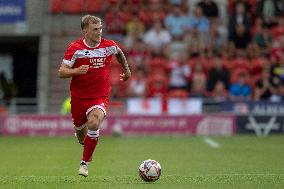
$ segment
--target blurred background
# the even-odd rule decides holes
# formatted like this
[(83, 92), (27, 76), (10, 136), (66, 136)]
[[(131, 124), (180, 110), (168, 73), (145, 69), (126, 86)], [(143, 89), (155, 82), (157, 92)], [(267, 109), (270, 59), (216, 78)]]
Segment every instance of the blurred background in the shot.
[(126, 83), (119, 82), (120, 66), (114, 59), (111, 65), (111, 80), (112, 88), (111, 99), (108, 110), (109, 117), (105, 123), (105, 133), (114, 132), (160, 134), (164, 133), (189, 134), (210, 134), (231, 135), (237, 133), (255, 133), (259, 135), (266, 135), (273, 132), (284, 133), (284, 102), (284, 2), (280, 0), (111, 0), (0, 0), (0, 115), (0, 133), (9, 135), (14, 134), (41, 134), (56, 135), (73, 133), (69, 111), (69, 80), (58, 79), (57, 72), (62, 61), (65, 50), (70, 42), (82, 36), (80, 25), (81, 17), (87, 13), (102, 17), (104, 26), (104, 37), (115, 40), (125, 53), (134, 76)]

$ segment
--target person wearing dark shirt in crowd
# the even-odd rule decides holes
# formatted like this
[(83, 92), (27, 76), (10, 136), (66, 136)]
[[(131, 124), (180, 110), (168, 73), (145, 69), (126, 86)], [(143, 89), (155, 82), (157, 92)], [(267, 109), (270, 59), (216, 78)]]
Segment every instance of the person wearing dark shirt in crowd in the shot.
[(276, 93), (276, 87), (272, 82), (272, 80), (270, 76), (270, 72), (269, 68), (265, 68), (262, 70), (261, 77), (256, 83), (256, 86), (254, 92), (254, 99), (257, 100), (269, 100), (272, 95)]
[(227, 8), (228, 12), (230, 15), (234, 14), (235, 10), (235, 6), (236, 8), (237, 4), (242, 3), (244, 5), (245, 11), (249, 14), (253, 13), (255, 12), (254, 8), (255, 9), (253, 0), (227, 0), (227, 4), (228, 6)]
[(263, 24), (259, 31), (255, 34), (255, 39), (254, 39), (257, 46), (260, 48), (264, 51), (269, 51), (272, 45), (273, 40), (272, 38), (272, 34), (267, 25), (268, 24)]
[(218, 81), (222, 81), (226, 89), (230, 88), (229, 87), (229, 80), (230, 72), (222, 65), (222, 61), (221, 61), (220, 57), (216, 57), (215, 60), (215, 66), (211, 69), (209, 70), (208, 77), (209, 78), (207, 84), (207, 88), (210, 92), (211, 91), (213, 90), (215, 86)]
[(11, 99), (14, 97), (15, 93), (14, 87), (13, 84), (10, 83), (7, 79), (3, 71), (2, 73), (1, 71), (0, 76), (0, 90), (2, 90), (2, 98), (5, 105), (5, 106), (9, 106), (11, 102)]
[(248, 30), (246, 30), (244, 25), (242, 24), (238, 24), (234, 27), (236, 27), (236, 29), (229, 40), (230, 42), (234, 44), (235, 48), (239, 49), (243, 49), (247, 48), (247, 47), (251, 40), (250, 34)]
[(219, 12), (217, 4), (212, 0), (203, 0), (199, 2), (198, 5), (199, 6), (202, 8), (204, 15), (205, 16), (209, 18), (217, 18), (219, 16)]
[(274, 63), (271, 67), (271, 71), (273, 80), (280, 80), (281, 83), (284, 83), (284, 54), (282, 54), (278, 61)]
[(237, 3), (235, 9), (235, 10), (232, 16), (230, 16), (229, 23), (229, 29), (228, 27), (229, 35), (229, 39), (232, 39), (235, 35), (237, 32), (238, 27), (237, 26), (241, 25), (244, 27), (244, 31), (245, 33), (249, 33), (250, 27), (250, 20), (247, 14), (245, 7), (243, 3)]

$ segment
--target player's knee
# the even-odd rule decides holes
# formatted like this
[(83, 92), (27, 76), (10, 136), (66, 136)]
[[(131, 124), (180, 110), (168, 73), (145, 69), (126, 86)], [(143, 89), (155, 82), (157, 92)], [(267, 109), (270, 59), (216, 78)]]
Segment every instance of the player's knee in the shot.
[(99, 120), (95, 118), (93, 119), (88, 120), (88, 128), (91, 130), (98, 130), (99, 128)]

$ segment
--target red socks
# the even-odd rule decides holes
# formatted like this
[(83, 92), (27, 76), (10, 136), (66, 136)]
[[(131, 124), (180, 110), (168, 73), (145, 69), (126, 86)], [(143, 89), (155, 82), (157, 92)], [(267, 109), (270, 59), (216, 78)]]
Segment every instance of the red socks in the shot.
[(82, 161), (89, 162), (92, 158), (92, 156), (98, 142), (99, 134), (99, 130), (95, 131), (88, 130), (88, 133), (84, 140), (84, 149), (83, 154)]

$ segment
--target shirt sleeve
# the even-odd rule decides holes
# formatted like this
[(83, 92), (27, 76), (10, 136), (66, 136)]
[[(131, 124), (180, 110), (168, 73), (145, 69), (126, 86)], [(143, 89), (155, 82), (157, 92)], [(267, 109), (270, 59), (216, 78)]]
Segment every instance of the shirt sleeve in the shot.
[(112, 46), (110, 48), (110, 52), (113, 54), (117, 54), (118, 52), (117, 48), (118, 50), (118, 46), (115, 41), (111, 40)]
[(71, 67), (74, 65), (76, 58), (76, 53), (75, 55), (76, 49), (75, 50), (74, 45), (71, 44), (66, 50), (64, 55), (63, 62), (65, 64), (66, 64)]

